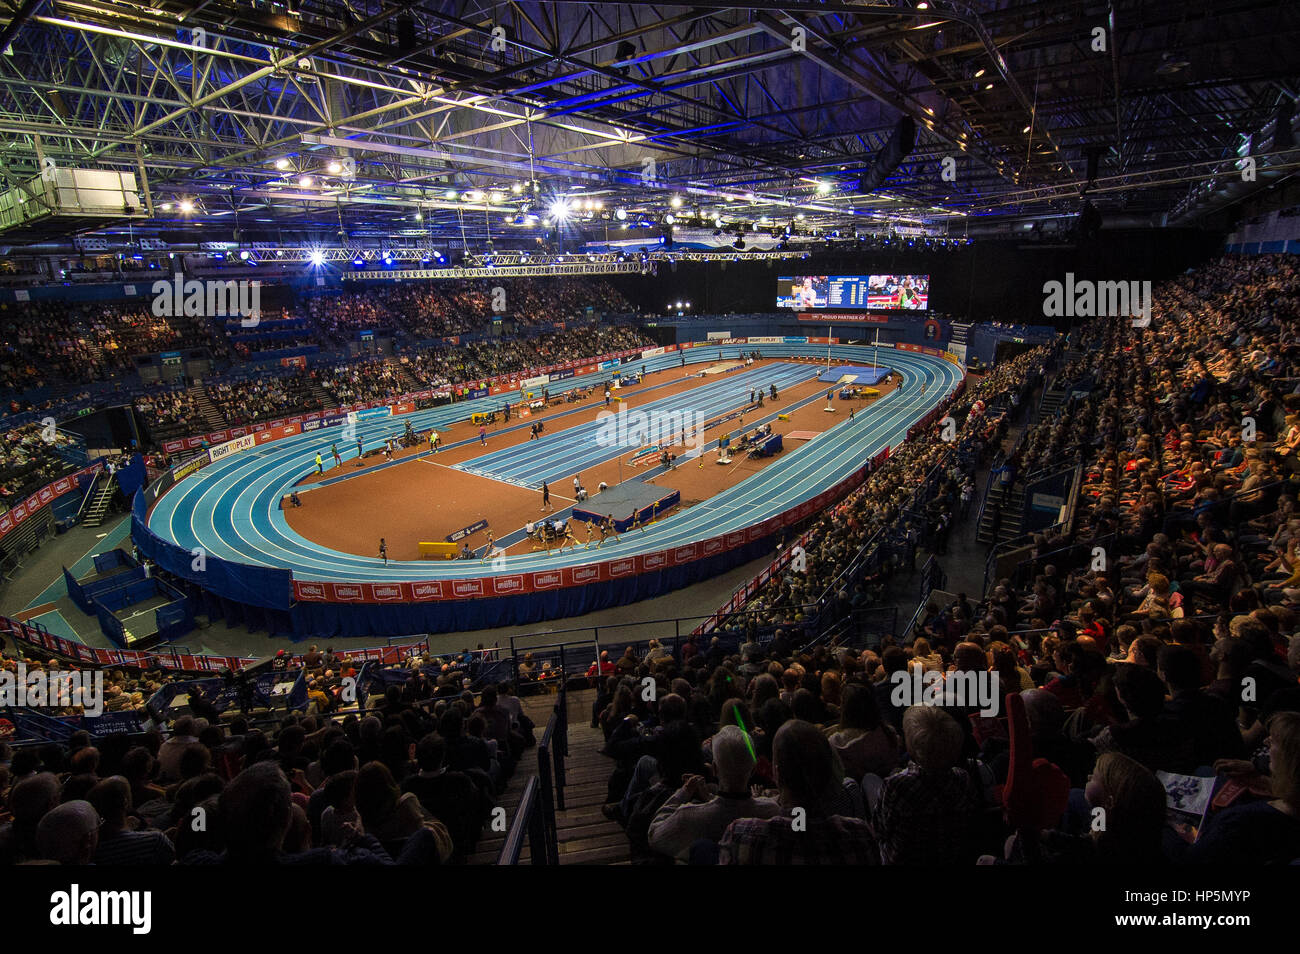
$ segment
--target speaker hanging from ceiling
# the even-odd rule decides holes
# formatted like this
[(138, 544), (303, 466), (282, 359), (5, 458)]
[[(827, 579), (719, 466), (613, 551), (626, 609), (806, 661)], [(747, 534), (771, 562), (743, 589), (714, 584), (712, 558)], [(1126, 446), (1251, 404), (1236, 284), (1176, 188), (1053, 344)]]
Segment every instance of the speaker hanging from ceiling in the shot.
[(1294, 148), (1295, 142), (1292, 127), (1295, 109), (1295, 101), (1285, 97), (1276, 110), (1272, 147), (1272, 151), (1280, 151)]
[[(630, 59), (635, 56), (637, 51), (635, 45), (629, 41), (625, 40), (619, 43), (615, 55), (615, 62), (622, 62)], [(629, 67), (625, 65), (613, 67), (616, 72), (626, 77), (629, 73)]]
[(1084, 200), (1079, 214), (1078, 227), (1078, 235), (1081, 242), (1095, 242), (1099, 237), (1102, 225), (1102, 215), (1090, 201)]
[(1086, 180), (1085, 191), (1093, 185), (1097, 176), (1099, 169), (1099, 161), (1102, 154), (1106, 151), (1106, 147), (1102, 146), (1089, 146), (1085, 148), (1086, 166)]
[(877, 155), (872, 165), (860, 182), (860, 189), (865, 192), (875, 191), (895, 172), (900, 164), (914, 149), (916, 142), (916, 124), (911, 116), (905, 115), (898, 122), (892, 135)]
[(414, 17), (404, 16), (396, 19), (396, 27), (399, 52), (409, 52), (418, 46), (418, 42)]

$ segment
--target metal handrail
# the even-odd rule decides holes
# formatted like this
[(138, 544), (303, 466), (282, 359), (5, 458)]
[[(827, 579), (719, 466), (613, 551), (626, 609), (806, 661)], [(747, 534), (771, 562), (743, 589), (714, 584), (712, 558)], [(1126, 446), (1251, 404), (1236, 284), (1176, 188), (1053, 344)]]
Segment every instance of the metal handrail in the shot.
[(1081, 465), (1083, 455), (1081, 451), (1077, 451), (1066, 459), (1067, 463), (1056, 462), (1039, 468), (1021, 479), (1020, 483), (1027, 488), (1032, 483), (1051, 478)]
[(1045, 534), (1063, 526), (1063, 523), (1058, 523), (1034, 532), (1025, 533), (1004, 542), (996, 543), (992, 546), (986, 559), (983, 583), (983, 595), (987, 597), (990, 587), (992, 570), (999, 556), (1032, 543), (1033, 537), (1040, 534)]
[(561, 678), (558, 700), (537, 747), (538, 771), (528, 779), (511, 827), (503, 844), (496, 863), (501, 866), (518, 864), (525, 836), (528, 841), (531, 864), (559, 865), (557, 810), (564, 810), (564, 790), (566, 783), (564, 760), (568, 753), (568, 719), (566, 682)]
[(543, 820), (537, 811), (540, 794), (540, 783), (537, 775), (529, 778), (516, 810), (515, 818), (501, 848), (496, 864), (500, 866), (518, 865), (525, 837), (528, 841), (532, 864), (545, 864), (547, 855), (545, 847), (546, 833)]

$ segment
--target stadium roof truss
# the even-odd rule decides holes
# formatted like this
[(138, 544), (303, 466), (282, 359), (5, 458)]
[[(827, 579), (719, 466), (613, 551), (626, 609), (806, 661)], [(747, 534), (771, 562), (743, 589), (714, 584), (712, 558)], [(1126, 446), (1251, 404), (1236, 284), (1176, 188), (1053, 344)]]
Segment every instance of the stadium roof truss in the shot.
[[(151, 218), (130, 224), (131, 235), (180, 243), (227, 232), (290, 244), (341, 245), (364, 236), (420, 235), (480, 250), (551, 241), (557, 229), (587, 236), (665, 222), (810, 232), (918, 223), (959, 236), (977, 221), (1075, 214), (1085, 196), (1104, 213), (1159, 222), (1211, 208), (1214, 191), (1228, 188), (1244, 155), (1256, 157), (1262, 183), (1295, 174), (1300, 152), (1270, 147), (1280, 110), (1300, 93), (1300, 5), (1290, 0), (933, 0), (929, 2), (698, 2), (686, 7), (647, 2), (430, 2), (299, 0), (12, 0), (0, 19), (0, 173), (7, 189), (40, 173), (43, 164), (134, 172)], [(866, 195), (857, 187), (904, 114), (916, 121), (917, 144), (880, 188)]]

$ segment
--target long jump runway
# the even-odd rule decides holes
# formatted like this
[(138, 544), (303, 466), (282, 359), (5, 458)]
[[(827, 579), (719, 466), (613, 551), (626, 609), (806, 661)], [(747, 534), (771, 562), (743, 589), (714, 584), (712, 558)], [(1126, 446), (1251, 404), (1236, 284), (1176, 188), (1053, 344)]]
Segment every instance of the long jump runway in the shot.
[(775, 385), (779, 392), (814, 378), (820, 369), (798, 364), (775, 364), (734, 375), (687, 392), (641, 405), (631, 405), (630, 401), (614, 407), (627, 407), (621, 434), (616, 419), (598, 420), (577, 425), (540, 439), (490, 453), (452, 466), (467, 473), (509, 482), (531, 489), (539, 489), (542, 482), (573, 475), (647, 443), (627, 424), (627, 419), (641, 414), (649, 422), (674, 422), (669, 431), (675, 440), (678, 430), (677, 421), (689, 430), (697, 420), (699, 425), (747, 404), (751, 389), (767, 394), (769, 387)]
[[(571, 550), (562, 554), (526, 554), (507, 557), (502, 567), (459, 562), (404, 561), (388, 563), (328, 548), (295, 534), (279, 509), (279, 500), (299, 480), (313, 471), (315, 452), (331, 441), (331, 433), (315, 432), (278, 441), (261, 454), (235, 454), (182, 481), (158, 500), (147, 521), (156, 534), (188, 549), (203, 548), (208, 554), (234, 562), (290, 569), (299, 580), (371, 582), (417, 581), (501, 575), (589, 563), (591, 555)], [(789, 451), (762, 470), (712, 498), (634, 536), (628, 534), (601, 549), (601, 559), (662, 550), (750, 526), (781, 513), (839, 482), (884, 448), (901, 442), (910, 428), (956, 388), (962, 377), (961, 369), (942, 358), (891, 349), (879, 355), (883, 362), (903, 374), (903, 385), (851, 421), (842, 421), (818, 438)], [(494, 408), (517, 392), (436, 408), (406, 416), (417, 430), (464, 420), (475, 410)], [(792, 344), (762, 346), (764, 357), (827, 356), (825, 347)], [(685, 353), (692, 364), (737, 358), (740, 348), (695, 348)], [(393, 420), (356, 424), (361, 440), (374, 440), (392, 432)], [(864, 352), (859, 346), (837, 345), (828, 349), (835, 360), (861, 360)], [(643, 361), (652, 371), (678, 367), (681, 354), (676, 352)], [(570, 386), (596, 383), (606, 376), (600, 373), (574, 379)], [(738, 393), (742, 377), (733, 375), (718, 383)], [(556, 473), (574, 469), (559, 453), (552, 462)]]

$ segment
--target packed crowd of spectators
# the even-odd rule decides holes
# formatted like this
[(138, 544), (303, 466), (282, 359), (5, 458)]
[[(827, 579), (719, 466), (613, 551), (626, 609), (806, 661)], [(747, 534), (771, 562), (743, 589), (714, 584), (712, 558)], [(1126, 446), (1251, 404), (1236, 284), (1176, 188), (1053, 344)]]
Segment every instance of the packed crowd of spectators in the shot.
[(627, 300), (607, 282), (586, 278), (558, 278), (539, 280), (505, 278), (496, 280), (450, 280), (416, 284), (389, 284), (356, 292), (311, 297), (306, 309), (325, 338), (337, 341), (351, 340), (359, 331), (392, 329), (417, 340), (451, 337), (480, 331), (494, 317), (507, 317), (517, 326), (548, 324), (582, 318), (589, 307), (596, 312), (629, 313), (634, 310)]
[[(65, 742), (16, 749), (0, 742), (0, 864), (55, 862), (65, 864), (437, 864), (462, 862), (473, 854), (497, 800), (526, 748), (535, 744), (534, 729), (509, 686), (486, 685), (477, 696), (464, 689), (471, 655), (411, 658), (405, 677), (341, 717), (336, 710), (350, 705), (359, 672), (345, 656), (313, 646), (300, 660), (277, 657), (276, 668), (301, 666), (309, 688), (306, 710), (275, 716), (261, 710), (220, 712), (197, 693), (180, 697), (189, 710), (174, 720), (166, 737), (158, 731), (93, 738), (82, 730)], [(143, 698), (163, 687), (167, 677), (151, 673), (132, 678), (111, 670), (107, 677), (109, 711), (140, 707)], [(189, 824), (198, 814), (207, 824)]]
[(41, 487), (76, 470), (76, 465), (70, 463), (56, 453), (55, 447), (68, 444), (70, 439), (63, 433), (53, 430), (48, 424), (35, 422), (7, 430), (3, 446), (0, 446), (0, 513), (6, 511)]
[(347, 364), (341, 363), (331, 367), (313, 367), (311, 374), (336, 404), (353, 404), (399, 396), (412, 390), (412, 380), (403, 373), (403, 367), (399, 362), (389, 359), (371, 359), (366, 361)]
[(307, 313), (325, 339), (340, 342), (353, 339), (358, 331), (376, 331), (396, 326), (399, 319), (385, 308), (382, 294), (378, 292), (360, 292), (334, 295), (313, 296), (307, 303)]
[[(65, 394), (35, 402), (18, 400), (24, 394), (50, 388), (62, 393), (70, 384), (109, 380), (133, 372), (137, 356), (177, 350), (202, 349), (219, 365), (253, 359), (263, 352), (319, 346), (325, 349), (353, 339), (359, 330), (393, 331), (411, 341), (481, 332), (499, 312), (494, 307), (493, 289), (504, 288), (506, 314), (517, 328), (585, 318), (586, 311), (628, 313), (634, 310), (617, 290), (604, 281), (560, 277), (553, 280), (452, 281), (399, 285), (333, 295), (315, 295), (300, 303), (266, 308), (255, 331), (234, 322), (182, 316), (155, 317), (148, 302), (95, 303), (35, 302), (0, 304), (0, 390), (13, 413), (67, 404), (74, 396)], [(493, 346), (462, 360), (447, 348), (443, 372), (450, 380), (466, 380), (494, 363), (483, 358)], [(295, 333), (276, 336), (265, 333), (276, 329)]]
[(183, 433), (187, 434), (204, 429), (205, 421), (196, 397), (183, 387), (170, 387), (159, 383), (154, 390), (135, 399), (133, 405), (149, 424), (153, 437), (157, 441)]
[(529, 337), (408, 351), (394, 357), (375, 357), (353, 362), (324, 365), (254, 381), (208, 383), (207, 392), (229, 423), (252, 423), (266, 418), (319, 409), (322, 404), (310, 385), (316, 383), (332, 403), (341, 405), (391, 399), (419, 390), (442, 388), (451, 385), (470, 385), (488, 378), (533, 369), (583, 356), (593, 356), (636, 347), (650, 347), (650, 342), (630, 327), (579, 328)]
[[(606, 730), (605, 752), (614, 762), (605, 814), (625, 825), (635, 859), (728, 863), (983, 863), (987, 864), (1292, 863), (1300, 857), (1300, 519), (1296, 515), (1300, 397), (1295, 332), (1300, 313), (1300, 272), (1286, 257), (1223, 260), (1159, 289), (1153, 327), (1139, 332), (1128, 319), (1100, 320), (1070, 342), (1084, 355), (1060, 371), (1079, 396), (1027, 437), (1025, 467), (1063, 453), (1084, 463), (1076, 526), (1041, 537), (1024, 586), (1000, 578), (985, 599), (933, 603), (915, 632), (864, 650), (821, 645), (800, 653), (801, 633), (781, 626), (765, 646), (750, 632), (737, 655), (691, 641), (678, 659), (656, 649), (606, 664), (593, 719)], [(873, 529), (850, 503), (823, 518), (808, 544), (809, 570), (774, 582), (765, 597), (810, 580), (819, 591)], [(906, 707), (894, 684), (929, 675), (952, 687), (973, 675), (994, 688), (1000, 703), (992, 713), (960, 702)], [(1213, 779), (1214, 804), (1202, 814), (1170, 816), (1165, 788), (1188, 789), (1187, 777)], [(924, 440), (914, 443), (897, 488), (909, 490), (936, 459)], [(890, 480), (859, 492), (891, 521)], [(997, 426), (966, 416), (965, 436), (1001, 441)], [(1030, 758), (1012, 764), (1011, 737), (1028, 738)], [(646, 677), (658, 682), (658, 702), (639, 688)], [(901, 454), (871, 476), (882, 479)]]
[[(918, 545), (942, 554), (953, 522), (968, 512), (974, 495), (974, 473), (999, 453), (1015, 408), (1036, 386), (1057, 347), (1044, 346), (1022, 354), (981, 378), (968, 377), (968, 388), (947, 407), (945, 414), (960, 422), (953, 440), (944, 440), (941, 424), (922, 432), (892, 450), (888, 460), (868, 475), (863, 486), (823, 514), (803, 541), (802, 571), (793, 565), (773, 576), (723, 628), (732, 632), (751, 630), (767, 633), (779, 625), (803, 631), (827, 608), (839, 618), (877, 602), (882, 586), (907, 563), (908, 570)], [(851, 584), (841, 580), (850, 563), (869, 546), (882, 548), (871, 573)], [(917, 494), (925, 484), (928, 493)]]
[(0, 306), (0, 390), (18, 392), (52, 383), (102, 380), (134, 370), (134, 355), (189, 348), (207, 348), (217, 358), (228, 356), (229, 348), (224, 335), (203, 318), (155, 316), (147, 302), (109, 303), (30, 302)]
[[(1285, 258), (1225, 259), (1159, 289), (1152, 329), (1138, 330), (1126, 319), (1097, 321), (1070, 339), (1082, 356), (1057, 370), (1062, 345), (1038, 348), (1000, 366), (943, 408), (958, 424), (955, 440), (937, 425), (905, 443), (850, 497), (823, 515), (803, 542), (807, 566), (780, 574), (746, 607), (755, 624), (685, 644), (677, 655), (658, 644), (596, 661), (592, 715), (611, 763), (604, 814), (624, 826), (634, 861), (739, 864), (1265, 864), (1300, 860), (1300, 513), (1298, 345), (1300, 270)], [(199, 713), (140, 746), (102, 751), (84, 738), (38, 751), (0, 752), (0, 792), (13, 821), (0, 831), (0, 857), (6, 860), (367, 863), (449, 861), (466, 855), (532, 732), (510, 692), (467, 693), (465, 659), (414, 659), (408, 679), (373, 697), (366, 713), (335, 724), (330, 717), (344, 662), (309, 652), (311, 706), (268, 733)], [(976, 468), (997, 461), (1014, 407), (1055, 371), (1078, 393), (1059, 413), (1074, 433), (1046, 421), (1026, 436), (1020, 472), (1063, 453), (1084, 464), (1075, 525), (1038, 538), (1027, 577), (998, 579), (986, 597), (933, 604), (914, 632), (864, 649), (833, 641), (807, 647), (800, 615), (836, 581), (867, 543), (909, 526), (931, 549), (943, 546), (945, 519), (970, 507), (966, 489)], [(926, 677), (990, 685), (996, 705), (911, 705), (897, 687)], [(1178, 776), (1215, 778), (1215, 806), (1172, 825), (1165, 790)], [(220, 821), (201, 833), (179, 823), (197, 805)], [(910, 511), (924, 483), (931, 506), (919, 517)]]
[(313, 388), (313, 378), (308, 371), (299, 370), (277, 376), (210, 383), (204, 387), (210, 399), (229, 424), (251, 424), (300, 412), (317, 410), (323, 407)]
[[(632, 859), (643, 863), (748, 864), (1038, 864), (1289, 863), (1300, 856), (1300, 652), (1278, 655), (1277, 638), (1258, 617), (1246, 617), (1208, 653), (1190, 621), (1169, 634), (1133, 636), (1128, 648), (1067, 625), (1046, 645), (1030, 645), (1002, 624), (972, 625), (953, 614), (959, 625), (903, 647), (890, 638), (876, 651), (821, 646), (801, 651), (782, 629), (765, 646), (748, 638), (735, 653), (689, 639), (678, 659), (654, 644), (643, 658), (630, 648), (616, 663), (605, 662), (592, 718), (606, 739), (602, 752), (612, 761), (604, 813), (625, 827)], [(914, 673), (995, 674), (996, 712), (959, 700), (943, 705), (906, 705), (896, 687)], [(1165, 787), (1156, 771), (1220, 777), (1234, 804), (1180, 829), (1167, 818)], [(1241, 678), (1262, 686), (1258, 697), (1241, 705)], [(1013, 763), (1012, 736), (1028, 744), (1029, 757)], [(1287, 612), (1266, 618), (1286, 633), (1296, 618)], [(1106, 825), (1093, 825), (1099, 807), (1105, 811)]]

